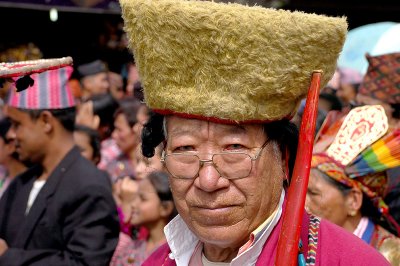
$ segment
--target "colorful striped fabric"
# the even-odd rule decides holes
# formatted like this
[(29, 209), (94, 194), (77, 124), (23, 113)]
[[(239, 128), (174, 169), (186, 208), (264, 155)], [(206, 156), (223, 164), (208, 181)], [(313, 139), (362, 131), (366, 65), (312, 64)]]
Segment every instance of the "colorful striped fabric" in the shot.
[(316, 262), (316, 256), (318, 244), (318, 235), (320, 224), (320, 218), (316, 216), (312, 215), (310, 215), (309, 229), (308, 240), (308, 245), (309, 251), (308, 249), (306, 264), (308, 266), (314, 266)]
[(387, 135), (383, 138), (379, 140), (369, 147), (358, 156), (351, 164), (346, 167), (345, 171), (350, 178), (354, 178), (374, 173), (381, 172), (394, 167), (400, 166), (400, 130), (396, 130)]
[(388, 214), (388, 207), (383, 200), (388, 184), (387, 179), (386, 170), (400, 166), (400, 129), (387, 133), (388, 127), (387, 123), (383, 124), (381, 122), (387, 118), (382, 107), (376, 106), (363, 106), (370, 111), (367, 115), (365, 111), (360, 109), (355, 113), (356, 107), (348, 114), (330, 147), (324, 152), (314, 152), (311, 163), (311, 168), (317, 169), (327, 175), (334, 180), (348, 187), (358, 187), (369, 198), (382, 214)]
[(75, 106), (75, 101), (71, 89), (68, 84), (69, 77), (70, 77), (74, 68), (67, 66), (62, 68), (46, 71), (39, 74), (32, 74), (31, 77), (34, 81), (33, 86), (21, 92), (16, 92), (15, 90), (11, 90), (8, 100), (8, 105), (14, 107), (24, 109), (62, 109)]

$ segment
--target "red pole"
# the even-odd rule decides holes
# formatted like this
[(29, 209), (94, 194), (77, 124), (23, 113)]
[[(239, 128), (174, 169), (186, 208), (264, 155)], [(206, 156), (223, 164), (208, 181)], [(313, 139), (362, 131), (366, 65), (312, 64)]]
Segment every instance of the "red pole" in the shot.
[(313, 145), (316, 119), (318, 112), (318, 101), (320, 85), (320, 80), (322, 75), (322, 71), (315, 71), (312, 75), (311, 82), (301, 123), (298, 148), (292, 177), (290, 186), (288, 190), (287, 203), (283, 217), (283, 223), (278, 243), (275, 265), (280, 266), (297, 266), (298, 247), (304, 209), (307, 188), (308, 184)]

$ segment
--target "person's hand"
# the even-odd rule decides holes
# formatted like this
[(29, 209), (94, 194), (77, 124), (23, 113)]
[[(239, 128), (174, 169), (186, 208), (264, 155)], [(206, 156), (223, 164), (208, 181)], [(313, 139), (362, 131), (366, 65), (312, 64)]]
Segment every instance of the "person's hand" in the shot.
[(1, 256), (7, 251), (8, 247), (7, 243), (4, 241), (6, 240), (0, 239), (0, 256)]
[(133, 180), (129, 177), (124, 177), (123, 179), (119, 179), (114, 185), (114, 193), (116, 200), (117, 203), (120, 207), (122, 211), (123, 215), (123, 223), (128, 223), (131, 217), (132, 213), (132, 202), (137, 196), (138, 190), (138, 186), (137, 182)]
[(95, 130), (99, 129), (100, 124), (100, 120), (99, 116), (95, 115), (93, 111), (93, 104), (92, 100), (81, 104), (76, 116), (76, 124), (86, 126)]

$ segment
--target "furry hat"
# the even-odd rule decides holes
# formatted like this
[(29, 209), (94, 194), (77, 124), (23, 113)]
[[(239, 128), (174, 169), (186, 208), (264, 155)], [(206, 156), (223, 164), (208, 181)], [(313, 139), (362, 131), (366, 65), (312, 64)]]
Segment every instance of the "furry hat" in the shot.
[(347, 31), (346, 19), (257, 7), (201, 1), (171, 0), (120, 0), (130, 47), (135, 56), (144, 89), (146, 103), (154, 110), (162, 114), (176, 114), (187, 117), (228, 122), (263, 122), (289, 118), (295, 113), (300, 101), (307, 93), (312, 72), (321, 69), (324, 73), (321, 87), (328, 82), (335, 71), (337, 58), (342, 48)]

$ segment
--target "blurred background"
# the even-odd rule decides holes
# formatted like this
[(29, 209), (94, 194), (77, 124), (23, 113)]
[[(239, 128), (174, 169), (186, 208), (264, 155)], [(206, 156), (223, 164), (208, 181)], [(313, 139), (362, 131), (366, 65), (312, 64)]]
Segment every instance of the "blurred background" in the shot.
[[(0, 41), (0, 52), (2, 61), (13, 61), (26, 58), (18, 58), (20, 52), (31, 53), (33, 58), (36, 52), (46, 58), (57, 57), (69, 55), (73, 57), (77, 66), (81, 63), (100, 58), (109, 63), (110, 69), (119, 72), (119, 68), (125, 61), (130, 59), (127, 53), (122, 27), (119, 4), (117, 0), (0, 0), (0, 22), (2, 26), (2, 37)], [(366, 0), (362, 1), (354, 0), (337, 0), (333, 1), (307, 0), (239, 0), (235, 2), (244, 2), (271, 7), (305, 11), (336, 16), (347, 16), (350, 29), (376, 22), (400, 22), (400, 1), (392, 0)], [(29, 49), (18, 49), (27, 45)]]

